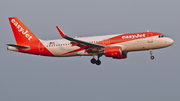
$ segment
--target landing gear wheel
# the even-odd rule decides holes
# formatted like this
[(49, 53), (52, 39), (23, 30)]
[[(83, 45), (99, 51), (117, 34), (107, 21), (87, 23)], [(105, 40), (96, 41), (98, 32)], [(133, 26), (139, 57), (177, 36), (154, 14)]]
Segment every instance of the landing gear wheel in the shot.
[(149, 50), (150, 52), (151, 57), (150, 57), (153, 61), (154, 57), (152, 54), (153, 54), (153, 53), (151, 49)]
[[(101, 54), (93, 53), (93, 58), (89, 61), (93, 64), (100, 65), (101, 63), (102, 62), (98, 59), (103, 55)], [(95, 59), (95, 55), (99, 56), (98, 57), (97, 60)]]
[(100, 59), (99, 61), (98, 59), (96, 62), (96, 65), (100, 65), (101, 63)]
[(149, 57), (153, 60), (154, 58), (154, 56)]
[(92, 58), (91, 61), (92, 64), (95, 64), (96, 63), (96, 59), (94, 58)]

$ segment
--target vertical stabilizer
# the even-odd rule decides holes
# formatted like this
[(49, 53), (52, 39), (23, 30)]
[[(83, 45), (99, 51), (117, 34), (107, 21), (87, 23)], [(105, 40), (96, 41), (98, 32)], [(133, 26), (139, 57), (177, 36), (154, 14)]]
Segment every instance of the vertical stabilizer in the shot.
[(9, 17), (10, 24), (12, 28), (14, 34), (15, 40), (16, 38), (16, 43), (19, 44), (27, 43), (30, 42), (39, 41), (39, 40), (26, 26), (16, 17)]

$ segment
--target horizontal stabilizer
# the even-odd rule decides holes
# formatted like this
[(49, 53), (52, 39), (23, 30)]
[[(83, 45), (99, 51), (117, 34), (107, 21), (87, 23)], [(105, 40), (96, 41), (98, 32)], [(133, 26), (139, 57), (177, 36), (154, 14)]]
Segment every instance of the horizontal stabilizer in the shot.
[(15, 48), (26, 49), (31, 47), (28, 46), (23, 46), (11, 44), (6, 44), (7, 45)]

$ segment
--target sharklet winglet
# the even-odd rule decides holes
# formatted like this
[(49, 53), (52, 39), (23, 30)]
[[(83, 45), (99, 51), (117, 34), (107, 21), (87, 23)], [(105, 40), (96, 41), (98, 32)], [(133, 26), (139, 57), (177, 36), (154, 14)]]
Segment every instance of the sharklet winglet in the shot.
[(62, 37), (65, 37), (66, 36), (61, 29), (57, 26), (56, 27)]

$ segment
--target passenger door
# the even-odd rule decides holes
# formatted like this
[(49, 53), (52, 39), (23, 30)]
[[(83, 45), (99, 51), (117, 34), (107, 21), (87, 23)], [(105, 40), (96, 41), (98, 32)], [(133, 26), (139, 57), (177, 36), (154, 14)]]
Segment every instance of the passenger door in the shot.
[(147, 33), (147, 42), (149, 43), (153, 43), (153, 34), (151, 33)]
[(39, 52), (43, 52), (44, 51), (44, 47), (43, 43), (39, 42), (38, 46)]

